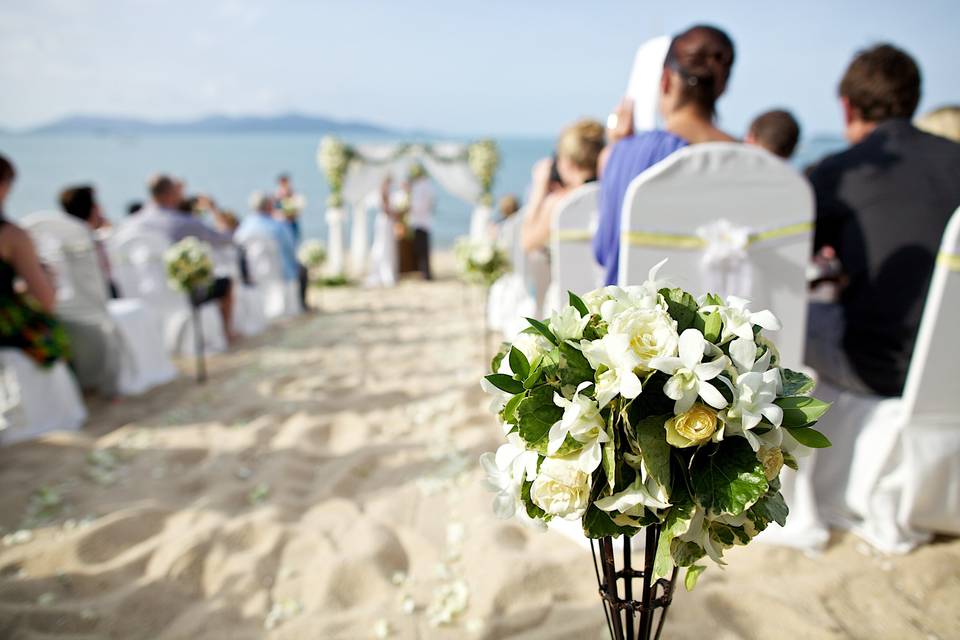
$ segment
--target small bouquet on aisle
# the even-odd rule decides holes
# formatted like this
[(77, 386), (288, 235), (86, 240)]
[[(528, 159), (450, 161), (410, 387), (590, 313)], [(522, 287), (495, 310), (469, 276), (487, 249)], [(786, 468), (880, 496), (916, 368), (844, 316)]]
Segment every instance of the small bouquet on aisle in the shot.
[[(658, 287), (656, 279), (659, 264), (641, 286), (599, 288), (580, 298), (571, 293), (569, 305), (543, 322), (530, 319), (530, 326), (492, 360), (492, 373), (481, 382), (503, 427), (506, 443), (480, 460), (495, 493), (494, 510), (502, 519), (514, 516), (541, 525), (557, 518), (579, 521), (590, 542), (610, 632), (614, 638), (651, 638), (659, 635), (679, 567), (686, 568), (685, 586), (692, 590), (708, 559), (722, 566), (726, 549), (746, 544), (773, 522), (784, 525), (789, 511), (779, 488), (781, 467), (797, 468), (805, 451), (831, 444), (812, 426), (830, 406), (810, 396), (814, 383), (807, 375), (780, 367), (778, 350), (763, 332), (781, 327), (770, 311), (751, 312), (745, 299), (708, 295), (698, 300), (684, 290)], [(646, 545), (642, 571), (631, 568), (631, 538), (644, 530)], [(623, 535), (621, 570), (616, 568), (613, 539)], [(660, 623), (653, 626), (659, 608)]]
[(214, 266), (212, 258), (212, 250), (209, 244), (200, 241), (195, 237), (189, 236), (172, 245), (165, 253), (164, 258), (168, 282), (171, 287), (179, 291), (189, 294), (210, 284), (214, 278)]
[(509, 271), (510, 265), (506, 252), (491, 241), (474, 239), (469, 237), (460, 237), (455, 241), (454, 254), (457, 268), (463, 280), (469, 283), (482, 285), (488, 287), (494, 282)]

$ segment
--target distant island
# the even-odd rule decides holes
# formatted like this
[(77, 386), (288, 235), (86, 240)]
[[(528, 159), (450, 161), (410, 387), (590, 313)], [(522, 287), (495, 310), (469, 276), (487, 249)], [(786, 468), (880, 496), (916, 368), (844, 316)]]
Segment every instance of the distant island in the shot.
[[(318, 116), (312, 116), (295, 113), (273, 116), (233, 116), (215, 115), (188, 120), (160, 122), (134, 118), (85, 115), (68, 116), (50, 123), (25, 130), (16, 133), (29, 135), (62, 134), (133, 135), (155, 134), (214, 133), (222, 134), (243, 133), (303, 133), (382, 137), (391, 137), (409, 135), (422, 135), (422, 132), (411, 132), (398, 130), (363, 121), (344, 121)], [(7, 134), (16, 132), (6, 130)]]

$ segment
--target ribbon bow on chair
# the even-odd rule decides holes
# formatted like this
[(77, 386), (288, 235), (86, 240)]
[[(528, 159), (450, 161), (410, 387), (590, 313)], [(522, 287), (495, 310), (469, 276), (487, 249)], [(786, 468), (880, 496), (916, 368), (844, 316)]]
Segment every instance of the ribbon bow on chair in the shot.
[(725, 296), (749, 297), (752, 285), (752, 267), (747, 254), (747, 248), (751, 241), (751, 232), (749, 228), (736, 226), (724, 218), (696, 229), (696, 235), (703, 240), (704, 244), (700, 265), (701, 279), (705, 291)]

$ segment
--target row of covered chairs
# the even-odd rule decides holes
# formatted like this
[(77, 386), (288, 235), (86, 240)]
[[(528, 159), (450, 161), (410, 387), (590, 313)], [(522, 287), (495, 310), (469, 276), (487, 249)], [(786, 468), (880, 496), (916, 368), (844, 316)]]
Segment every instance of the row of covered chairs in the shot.
[[(786, 528), (771, 528), (762, 535), (767, 541), (808, 549), (821, 548), (829, 538), (828, 526), (852, 529), (881, 551), (904, 552), (938, 532), (960, 534), (960, 410), (952, 401), (960, 387), (950, 368), (950, 357), (960, 350), (955, 328), (960, 320), (960, 258), (960, 212), (947, 229), (928, 297), (904, 395), (900, 398), (884, 398), (841, 391), (821, 382), (816, 395), (834, 404), (818, 427), (833, 441), (833, 448), (814, 451), (798, 473), (785, 470), (783, 491), (792, 512)], [(622, 210), (619, 285), (642, 283), (650, 267), (666, 257), (670, 260), (663, 272), (673, 284), (700, 295), (709, 291), (751, 299), (753, 308), (768, 308), (786, 321), (776, 340), (784, 366), (802, 370), (808, 293), (806, 271), (811, 253), (814, 211), (813, 195), (809, 183), (785, 162), (759, 149), (731, 143), (708, 143), (684, 148), (636, 178), (629, 186)], [(537, 314), (542, 316), (564, 304), (567, 290), (582, 294), (601, 285), (602, 272), (594, 260), (591, 242), (598, 209), (598, 188), (588, 184), (572, 193), (557, 208), (551, 241), (551, 280)], [(516, 300), (536, 301), (535, 285), (523, 272), (525, 265), (516, 232), (509, 240), (514, 248), (515, 268), (527, 286), (514, 288), (514, 300), (491, 300), (490, 315), (508, 338), (524, 327)]]
[[(110, 300), (108, 283), (99, 262), (93, 235), (83, 223), (58, 211), (31, 213), (21, 221), (36, 245), (39, 255), (54, 277), (57, 293), (57, 316), (66, 321), (105, 335), (107, 348), (114, 351), (103, 356), (119, 362), (115, 393), (125, 396), (139, 395), (178, 376), (170, 356), (194, 354), (196, 346), (191, 307), (186, 295), (171, 288), (167, 281), (164, 254), (171, 244), (165, 236), (123, 226), (103, 238), (110, 261), (113, 282), (122, 297)], [(50, 430), (77, 430), (88, 416), (76, 380), (64, 362), (44, 370), (16, 349), (1, 349), (0, 354), (0, 442), (9, 443), (33, 438)], [(234, 283), (234, 320), (237, 333), (251, 337), (267, 329), (268, 322), (300, 313), (297, 283), (284, 280), (278, 246), (273, 238), (253, 236), (239, 246), (214, 251), (216, 275), (230, 277)], [(205, 305), (198, 310), (205, 352), (223, 352), (227, 343), (221, 317), (214, 305)], [(238, 250), (245, 252), (251, 284), (242, 282)]]

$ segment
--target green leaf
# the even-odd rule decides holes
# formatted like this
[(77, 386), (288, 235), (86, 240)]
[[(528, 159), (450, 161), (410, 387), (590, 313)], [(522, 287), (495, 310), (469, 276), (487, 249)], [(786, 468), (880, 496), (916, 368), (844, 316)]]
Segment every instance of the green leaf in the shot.
[(569, 385), (576, 387), (582, 382), (594, 380), (595, 374), (586, 358), (579, 349), (567, 343), (561, 343), (559, 346), (559, 366), (558, 371), (560, 380), (562, 384)]
[(667, 489), (671, 488), (670, 465), (671, 446), (667, 442), (664, 424), (672, 415), (660, 415), (644, 418), (636, 423), (635, 430), (645, 465), (650, 474), (660, 486)]
[(676, 566), (681, 567), (687, 567), (691, 566), (697, 561), (705, 556), (706, 552), (697, 544), (689, 541), (686, 542), (674, 537), (671, 543), (670, 548), (671, 555)]
[(535, 519), (539, 519), (548, 521), (552, 518), (547, 513), (533, 502), (530, 494), (533, 482), (531, 481), (523, 481), (521, 488), (521, 499), (524, 504), (528, 516)]
[(601, 510), (591, 503), (583, 517), (582, 522), (584, 533), (586, 537), (596, 539), (610, 536), (615, 537), (624, 534), (631, 536), (639, 529), (632, 527), (620, 526), (613, 522), (609, 514)]
[(543, 322), (530, 318), (526, 318), (530, 325), (535, 329), (555, 346), (559, 343), (556, 337), (548, 327)]
[(602, 450), (602, 466), (606, 476), (609, 488), (613, 491), (616, 481), (616, 445), (615, 440), (611, 437), (607, 442), (603, 443)]
[(597, 315), (592, 315), (584, 330), (583, 338), (587, 340), (596, 340), (602, 338), (607, 332), (607, 324)]
[(518, 393), (511, 398), (505, 405), (501, 415), (503, 422), (516, 425), (517, 421), (516, 411), (519, 404), (525, 397), (525, 393)]
[(671, 546), (675, 537), (682, 534), (689, 528), (689, 524), (692, 517), (694, 505), (685, 495), (682, 500), (674, 503), (667, 513), (661, 530), (659, 543), (656, 552), (654, 564), (654, 579), (664, 578), (670, 575), (674, 566), (674, 562), (671, 553)]
[(568, 291), (569, 304), (578, 310), (582, 318), (589, 315), (589, 311), (582, 299), (571, 291)]
[(529, 375), (530, 369), (530, 365), (525, 355), (520, 350), (515, 347), (511, 347), (509, 354), (509, 362), (511, 370), (519, 379), (525, 379)]
[(553, 401), (554, 388), (548, 385), (543, 385), (531, 391), (527, 397), (518, 404), (517, 415), (519, 428), (518, 432), (522, 439), (530, 446), (535, 446), (542, 440), (546, 440), (550, 429), (554, 423), (561, 419), (563, 410), (555, 405)]
[(781, 407), (783, 411), (782, 427), (800, 427), (807, 426), (817, 421), (829, 408), (830, 404), (808, 396), (790, 396), (775, 399), (775, 404)]
[(722, 325), (722, 321), (718, 312), (708, 313), (698, 312), (694, 319), (693, 327), (701, 331), (706, 341), (714, 343), (718, 343), (721, 335)]
[(768, 493), (764, 496), (754, 505), (748, 510), (747, 515), (753, 523), (758, 532), (764, 530), (770, 522), (775, 522), (781, 526), (785, 525), (789, 513), (789, 509), (781, 493), (779, 491), (772, 493)]
[(765, 476), (763, 466), (745, 438), (729, 438), (720, 443), (711, 451), (702, 452), (693, 459), (690, 470), (693, 491), (697, 502), (705, 509), (733, 515), (738, 515), (755, 502), (768, 490), (768, 483)]
[(499, 389), (507, 393), (514, 394), (522, 393), (525, 390), (523, 384), (516, 380), (511, 375), (497, 373), (485, 376), (486, 380)]
[(706, 567), (702, 565), (692, 565), (686, 569), (684, 580), (684, 584), (686, 591), (691, 592), (695, 587), (701, 574), (705, 571)]
[(724, 302), (722, 298), (718, 295), (714, 293), (707, 293), (704, 298), (704, 306), (723, 306)]
[(812, 448), (827, 448), (833, 445), (825, 435), (818, 431), (809, 427), (795, 427), (793, 428), (788, 428), (788, 433), (802, 445)]
[(672, 318), (677, 321), (677, 330), (680, 334), (686, 329), (692, 327), (698, 312), (698, 305), (693, 296), (679, 288), (671, 289), (664, 288), (659, 291), (666, 301), (668, 306), (668, 311)]
[(491, 362), (491, 371), (496, 373), (499, 369), (502, 361), (511, 347), (509, 343), (503, 342), (500, 347), (498, 351), (493, 358)]
[(794, 396), (805, 395), (809, 393), (813, 390), (815, 384), (812, 378), (803, 373), (784, 368), (781, 368), (781, 376), (784, 396)]
[(799, 471), (799, 466), (797, 461), (795, 457), (788, 453), (784, 452), (783, 455), (784, 461), (784, 465), (791, 469), (795, 471)]

